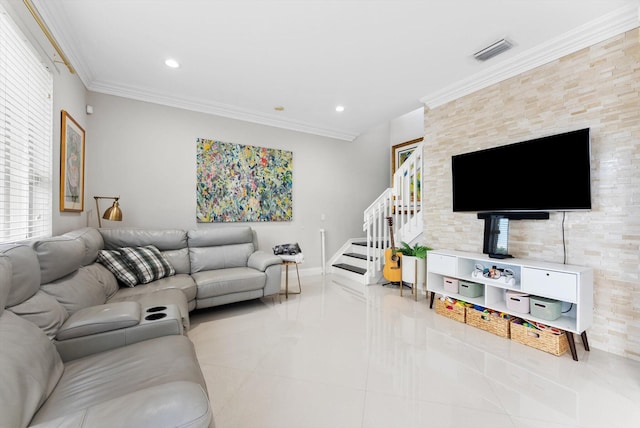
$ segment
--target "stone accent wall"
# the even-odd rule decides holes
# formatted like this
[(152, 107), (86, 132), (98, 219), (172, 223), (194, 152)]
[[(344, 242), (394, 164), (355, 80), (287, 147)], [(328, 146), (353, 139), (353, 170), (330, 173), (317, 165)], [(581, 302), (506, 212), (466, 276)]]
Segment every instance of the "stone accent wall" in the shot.
[[(567, 212), (564, 220), (567, 264), (593, 267), (594, 271), (594, 324), (588, 331), (591, 346), (640, 361), (640, 29), (635, 29), (485, 89), (425, 112), (425, 242), (435, 248), (482, 252), (483, 220), (478, 220), (475, 213), (453, 213), (451, 193), (451, 155), (584, 128), (591, 127), (592, 161), (592, 210), (588, 212)], [(562, 229), (563, 213), (552, 213), (548, 221), (510, 221), (509, 252), (517, 257), (562, 263), (564, 258)], [(489, 166), (498, 179), (494, 188), (477, 190), (494, 197), (500, 197), (499, 178), (508, 179), (510, 165)]]

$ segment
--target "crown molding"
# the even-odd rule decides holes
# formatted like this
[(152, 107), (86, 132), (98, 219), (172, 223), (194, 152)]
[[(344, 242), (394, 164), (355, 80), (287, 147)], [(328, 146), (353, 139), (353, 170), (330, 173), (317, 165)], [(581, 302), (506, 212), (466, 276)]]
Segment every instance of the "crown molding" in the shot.
[(69, 28), (68, 22), (56, 18), (65, 14), (53, 12), (61, 6), (57, 2), (40, 0), (32, 0), (31, 3), (46, 24), (48, 30), (59, 45), (62, 50), (82, 82), (87, 87), (89, 82), (93, 81), (93, 72), (87, 66), (87, 64), (78, 58), (81, 58), (73, 48), (73, 43), (67, 43), (71, 38), (64, 29)]
[(640, 26), (640, 7), (636, 5), (629, 5), (616, 10), (547, 42), (520, 53), (505, 61), (497, 63), (470, 77), (457, 82), (431, 94), (424, 96), (420, 100), (427, 108), (432, 109), (472, 93), (573, 53)]
[(142, 89), (96, 81), (94, 73), (73, 49), (73, 43), (67, 43), (70, 38), (62, 29), (69, 27), (66, 23), (56, 19), (57, 16), (65, 16), (61, 13), (55, 13), (56, 2), (40, 0), (33, 0), (34, 6), (43, 19), (51, 24), (49, 28), (53, 36), (60, 45), (86, 88), (92, 91), (122, 97), (204, 113), (211, 114), (238, 120), (326, 137), (346, 141), (352, 141), (359, 135), (341, 130), (317, 127), (307, 123), (290, 120), (225, 104), (198, 100), (193, 100), (156, 93)]
[(344, 131), (317, 127), (307, 123), (284, 119), (270, 115), (244, 109), (226, 104), (174, 97), (135, 88), (127, 87), (100, 82), (93, 82), (87, 88), (92, 91), (166, 106), (215, 115), (238, 120), (300, 132), (351, 142), (359, 135)]

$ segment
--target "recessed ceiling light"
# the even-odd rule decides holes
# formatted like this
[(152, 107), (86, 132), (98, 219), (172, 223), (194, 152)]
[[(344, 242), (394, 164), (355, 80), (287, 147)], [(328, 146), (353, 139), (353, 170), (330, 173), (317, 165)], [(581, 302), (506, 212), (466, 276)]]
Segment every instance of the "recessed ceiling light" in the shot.
[(343, 112), (345, 109), (345, 107), (341, 105), (337, 105), (339, 106), (335, 106), (337, 107), (335, 108), (336, 112)]
[(180, 65), (176, 60), (172, 59), (168, 59), (165, 61), (165, 65), (171, 68), (179, 68), (180, 66)]

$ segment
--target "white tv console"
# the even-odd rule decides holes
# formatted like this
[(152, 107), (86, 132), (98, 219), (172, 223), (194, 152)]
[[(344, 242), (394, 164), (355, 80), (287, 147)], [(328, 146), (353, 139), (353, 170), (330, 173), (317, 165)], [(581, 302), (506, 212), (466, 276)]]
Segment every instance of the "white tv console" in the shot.
[[(593, 272), (590, 268), (561, 264), (527, 260), (515, 258), (503, 259), (490, 258), (485, 254), (470, 253), (457, 251), (433, 250), (428, 253), (427, 272), (427, 290), (430, 294), (430, 308), (432, 308), (436, 293), (533, 321), (539, 322), (565, 331), (573, 359), (578, 360), (573, 333), (580, 334), (585, 350), (589, 350), (586, 330), (592, 325), (593, 301)], [(533, 295), (559, 300), (563, 302), (563, 312), (560, 318), (550, 321), (533, 317), (529, 314), (522, 314), (509, 310), (506, 305), (506, 290), (512, 290)], [(484, 294), (476, 299), (445, 291), (443, 280), (444, 276), (452, 278), (484, 284)], [(476, 263), (488, 268), (508, 269), (512, 271), (514, 280), (508, 281), (503, 278), (494, 279), (473, 275)]]

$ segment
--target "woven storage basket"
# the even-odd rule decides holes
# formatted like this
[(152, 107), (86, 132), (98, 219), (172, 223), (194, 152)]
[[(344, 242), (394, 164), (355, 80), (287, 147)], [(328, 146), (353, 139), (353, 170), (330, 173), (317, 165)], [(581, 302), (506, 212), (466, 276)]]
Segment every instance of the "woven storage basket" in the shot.
[(466, 315), (466, 323), (472, 326), (489, 332), (504, 338), (510, 338), (510, 324), (509, 320), (496, 316), (488, 314), (472, 308), (467, 308)]
[(436, 313), (460, 322), (465, 323), (466, 308), (462, 306), (458, 305), (450, 305), (448, 308), (443, 300), (437, 298), (436, 303)]
[(523, 326), (515, 323), (511, 323), (511, 339), (515, 341), (544, 351), (558, 356), (564, 354), (569, 348), (567, 337), (564, 333), (559, 335), (546, 331)]

